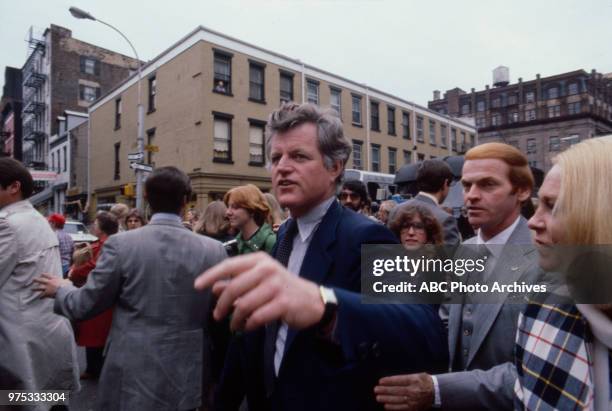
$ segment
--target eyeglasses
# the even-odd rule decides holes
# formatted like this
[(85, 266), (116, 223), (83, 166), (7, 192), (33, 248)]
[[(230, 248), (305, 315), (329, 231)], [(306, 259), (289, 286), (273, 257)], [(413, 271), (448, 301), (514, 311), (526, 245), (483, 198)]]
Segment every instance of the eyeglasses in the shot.
[(423, 231), (425, 230), (425, 226), (423, 223), (419, 222), (413, 222), (415, 223), (410, 222), (403, 225), (402, 228), (403, 229), (409, 230), (411, 228), (415, 230), (416, 231)]

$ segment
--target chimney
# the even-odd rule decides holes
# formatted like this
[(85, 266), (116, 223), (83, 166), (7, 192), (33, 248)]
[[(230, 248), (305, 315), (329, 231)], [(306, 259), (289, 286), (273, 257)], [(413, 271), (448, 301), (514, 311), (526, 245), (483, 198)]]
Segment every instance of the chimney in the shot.
[(433, 100), (439, 100), (440, 98), (440, 92), (441, 94), (440, 90), (434, 90), (433, 93)]

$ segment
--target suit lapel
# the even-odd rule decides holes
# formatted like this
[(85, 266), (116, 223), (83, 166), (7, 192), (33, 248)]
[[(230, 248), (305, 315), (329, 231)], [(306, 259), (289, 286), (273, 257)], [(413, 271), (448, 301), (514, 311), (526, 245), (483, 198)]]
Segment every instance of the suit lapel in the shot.
[(450, 366), (449, 369), (454, 364), (457, 345), (459, 342), (459, 336), (462, 316), (462, 312), (463, 304), (450, 304), (449, 314), (448, 329), (448, 338)]

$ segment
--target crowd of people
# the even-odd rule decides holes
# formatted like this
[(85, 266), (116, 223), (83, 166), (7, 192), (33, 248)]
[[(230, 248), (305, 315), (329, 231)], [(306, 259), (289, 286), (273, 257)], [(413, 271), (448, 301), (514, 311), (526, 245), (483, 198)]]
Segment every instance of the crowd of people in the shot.
[(231, 188), (220, 201), (212, 201), (202, 210), (188, 207), (192, 189), (187, 174), (172, 166), (158, 168), (146, 179), (145, 192), (151, 214), (149, 222), (140, 211), (120, 204), (96, 215), (91, 231), (99, 239), (92, 244), (74, 244), (62, 230), (65, 218), (53, 213), (46, 222), (27, 200), (34, 186), (28, 170), (14, 160), (0, 157), (0, 348), (0, 389), (79, 389), (75, 344), (86, 347), (87, 367), (79, 378), (99, 378), (97, 410), (163, 409), (168, 410), (427, 410), (433, 408), (453, 410), (612, 410), (612, 300), (594, 303), (529, 300), (483, 304), (470, 294), (451, 304), (363, 304), (361, 300), (361, 250), (365, 244), (399, 244), (412, 252), (425, 245), (450, 246), (457, 258), (467, 255), (469, 245), (478, 246), (488, 262), (480, 280), (534, 283), (544, 277), (565, 272), (569, 257), (555, 250), (557, 245), (612, 245), (612, 220), (605, 215), (612, 196), (612, 138), (588, 139), (561, 153), (539, 189), (536, 213), (528, 220), (521, 214), (534, 193), (534, 180), (526, 157), (517, 148), (501, 143), (483, 143), (466, 152), (461, 180), (467, 217), (475, 236), (463, 238), (455, 220), (442, 206), (454, 177), (444, 160), (423, 160), (417, 172), (418, 195), (407, 201), (384, 200), (374, 212), (364, 183), (341, 178), (352, 149), (336, 116), (313, 105), (287, 103), (269, 116), (265, 143), (273, 187), (269, 194), (250, 184)]

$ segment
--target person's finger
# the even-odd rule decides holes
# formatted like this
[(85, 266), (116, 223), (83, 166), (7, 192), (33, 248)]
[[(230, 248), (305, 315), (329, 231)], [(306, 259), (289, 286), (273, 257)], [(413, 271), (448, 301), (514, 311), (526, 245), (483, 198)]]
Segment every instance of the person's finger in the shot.
[(244, 327), (246, 331), (251, 331), (260, 327), (270, 322), (281, 319), (286, 310), (286, 306), (282, 300), (282, 299), (277, 298), (271, 300), (257, 309), (248, 317)]
[(215, 296), (219, 296), (225, 289), (229, 284), (231, 280), (220, 280), (213, 284), (212, 291)]
[(376, 401), (380, 403), (387, 404), (405, 404), (406, 402), (406, 397), (404, 396), (390, 395), (377, 395), (376, 397)]
[(407, 375), (399, 375), (384, 377), (379, 380), (379, 385), (385, 385), (389, 386), (398, 385), (407, 385), (415, 383), (416, 379), (412, 373)]
[(376, 386), (374, 390), (375, 394), (380, 395), (398, 395), (405, 396), (408, 392), (408, 390), (406, 386), (384, 386), (378, 385), (380, 386)]
[(271, 301), (276, 294), (277, 296), (280, 286), (280, 282), (273, 278), (268, 279), (263, 281), (255, 288), (249, 291), (239, 298), (234, 305), (234, 309), (232, 317), (232, 329), (241, 328), (245, 326), (249, 316), (260, 307)]
[(47, 284), (49, 281), (49, 279), (41, 277), (37, 277), (32, 280), (32, 283)]
[(194, 283), (194, 287), (198, 290), (203, 290), (212, 286), (216, 282), (223, 279), (236, 277), (256, 264), (260, 259), (268, 257), (265, 253), (260, 252), (229, 258), (207, 270), (197, 277)]

